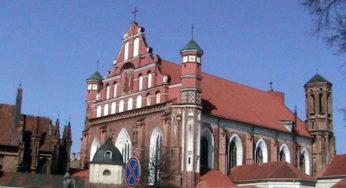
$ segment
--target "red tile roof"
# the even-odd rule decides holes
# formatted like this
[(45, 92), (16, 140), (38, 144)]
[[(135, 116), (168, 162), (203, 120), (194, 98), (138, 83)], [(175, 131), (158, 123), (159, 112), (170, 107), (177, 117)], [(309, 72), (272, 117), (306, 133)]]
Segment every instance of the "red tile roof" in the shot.
[(346, 154), (341, 154), (343, 155), (335, 155), (332, 159), (330, 163), (326, 169), (318, 176), (319, 178), (334, 177), (346, 176)]
[(87, 178), (89, 177), (89, 169), (85, 169), (87, 170), (82, 170), (74, 173), (73, 172), (72, 177), (76, 177)]
[(211, 170), (209, 171), (200, 177), (201, 180), (205, 182), (210, 187), (225, 187), (236, 186), (230, 179), (219, 171), (217, 170)]
[(233, 182), (243, 181), (262, 180), (270, 179), (301, 180), (309, 180), (313, 181), (315, 179), (312, 177), (307, 175), (292, 165), (286, 162), (272, 162), (270, 163), (266, 163), (258, 165), (254, 164), (255, 165), (247, 165), (234, 167), (229, 177), (230, 177)]
[(346, 186), (346, 178), (343, 179), (337, 183), (333, 186), (330, 188), (345, 188)]
[(10, 134), (14, 125), (15, 111), (15, 105), (1, 104), (0, 105), (0, 120), (1, 124), (0, 129), (0, 145), (14, 145), (12, 144), (11, 143), (11, 134)]
[[(289, 110), (280, 100), (277, 95), (273, 95), (272, 92), (268, 92), (253, 88), (231, 81), (211, 75), (207, 73), (202, 73), (202, 100), (204, 112), (217, 116), (262, 127), (278, 130), (285, 132), (290, 132), (281, 123), (282, 120), (288, 120), (295, 121), (295, 114)], [(181, 65), (162, 60), (161, 65), (161, 69), (165, 74), (169, 74), (171, 78), (171, 84), (179, 83), (180, 81)], [(297, 129), (299, 135), (307, 137), (312, 137), (305, 128), (304, 122), (298, 118), (297, 123), (298, 124)]]

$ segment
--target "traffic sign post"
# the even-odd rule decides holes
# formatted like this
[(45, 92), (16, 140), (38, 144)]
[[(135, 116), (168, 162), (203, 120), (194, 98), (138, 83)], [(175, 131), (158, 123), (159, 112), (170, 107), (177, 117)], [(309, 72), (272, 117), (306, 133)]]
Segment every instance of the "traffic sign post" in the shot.
[(138, 184), (140, 177), (141, 169), (140, 164), (138, 158), (134, 157), (130, 158), (128, 163), (126, 164), (125, 169), (125, 182), (128, 187), (134, 187)]

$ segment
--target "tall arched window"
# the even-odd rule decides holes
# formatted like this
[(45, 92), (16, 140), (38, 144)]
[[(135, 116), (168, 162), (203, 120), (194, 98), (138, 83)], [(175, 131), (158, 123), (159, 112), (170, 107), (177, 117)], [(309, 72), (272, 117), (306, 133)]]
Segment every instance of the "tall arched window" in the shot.
[(142, 96), (140, 95), (138, 95), (136, 101), (136, 108), (141, 108), (142, 106)]
[(139, 40), (140, 42), (139, 38), (136, 38), (134, 41), (134, 46), (133, 57), (136, 57), (139, 53)]
[(129, 98), (128, 101), (128, 106), (127, 110), (132, 110), (133, 108), (133, 98)]
[(101, 108), (100, 104), (97, 108), (97, 112), (96, 117), (101, 117), (102, 106)]
[(290, 163), (290, 153), (288, 148), (286, 144), (282, 144), (279, 150), (279, 155), (278, 157), (279, 161), (286, 161), (286, 162)]
[(306, 174), (310, 175), (310, 164), (309, 155), (306, 149), (305, 148), (301, 151), (300, 158), (300, 170), (304, 172)]
[(119, 112), (123, 112), (124, 110), (124, 102), (122, 99), (119, 103)]
[(111, 110), (111, 114), (115, 114), (116, 112), (116, 102), (112, 102)]
[(201, 139), (201, 147), (200, 151), (201, 159), (201, 167), (203, 168), (213, 169), (214, 151), (214, 142), (212, 133), (209, 128), (205, 128), (202, 130)]
[(143, 77), (140, 73), (139, 78), (139, 90), (142, 90), (143, 88)]
[(261, 139), (257, 142), (255, 150), (255, 162), (256, 164), (267, 163), (268, 161), (268, 152), (266, 144), (263, 139)]
[(148, 72), (148, 83), (147, 88), (151, 88), (152, 84), (152, 76), (151, 72)]
[(323, 107), (323, 95), (321, 93), (317, 96), (319, 96), (319, 113), (323, 113), (324, 112)]
[(231, 169), (235, 166), (239, 166), (243, 164), (243, 149), (241, 141), (239, 137), (235, 134), (231, 136), (230, 140), (229, 138), (228, 149), (228, 173), (230, 173)]
[(309, 104), (310, 114), (316, 113), (315, 112), (315, 98), (313, 94), (310, 95), (310, 100)]
[(149, 158), (149, 170), (150, 174), (148, 180), (150, 185), (155, 185), (159, 184), (160, 178), (160, 165), (162, 165), (161, 162), (160, 158), (161, 156), (161, 147), (163, 139), (161, 130), (159, 128), (155, 128), (152, 134), (150, 139)]
[(157, 92), (156, 95), (156, 104), (159, 104), (161, 101), (161, 96), (159, 92)]
[(104, 107), (104, 116), (107, 116), (108, 114), (108, 107), (109, 109), (108, 104), (105, 104)]
[(118, 135), (115, 145), (122, 154), (123, 158), (123, 162), (126, 164), (132, 156), (132, 146), (129, 134), (128, 133), (125, 128), (123, 128)]
[(90, 161), (92, 161), (95, 154), (97, 150), (100, 146), (100, 143), (98, 138), (96, 136), (93, 140), (90, 151)]
[(124, 60), (127, 60), (128, 59), (129, 51), (129, 42), (126, 42), (125, 46), (124, 55)]

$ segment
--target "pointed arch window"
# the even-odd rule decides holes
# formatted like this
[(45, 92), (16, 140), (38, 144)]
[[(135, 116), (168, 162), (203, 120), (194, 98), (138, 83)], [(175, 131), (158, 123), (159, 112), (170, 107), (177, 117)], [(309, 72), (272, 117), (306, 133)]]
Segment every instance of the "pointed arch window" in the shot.
[(126, 129), (123, 128), (120, 132), (115, 143), (115, 145), (121, 153), (123, 157), (123, 162), (126, 164), (132, 156), (132, 147), (130, 137), (126, 130)]
[(285, 161), (289, 163), (290, 163), (290, 153), (287, 145), (286, 144), (282, 144), (279, 150), (279, 154), (278, 159), (280, 161)]
[(97, 110), (96, 117), (101, 117), (102, 106), (101, 108), (100, 104), (97, 108)]
[(117, 96), (117, 92), (118, 84), (115, 83), (114, 85), (113, 96), (115, 99)]
[(110, 97), (110, 87), (107, 83), (106, 92), (106, 99), (108, 100)]
[(258, 164), (267, 163), (268, 161), (268, 152), (266, 144), (263, 139), (261, 139), (257, 142), (255, 150), (255, 163)]
[(213, 138), (214, 140), (212, 133), (208, 128), (204, 128), (201, 133), (201, 145), (200, 152), (201, 158), (200, 162), (201, 164), (201, 168), (213, 169), (214, 151), (214, 143)]
[(230, 173), (232, 168), (236, 166), (239, 166), (243, 164), (243, 149), (241, 141), (238, 135), (234, 134), (230, 137), (228, 145), (228, 174)]
[(134, 46), (133, 57), (134, 57), (138, 56), (139, 52), (139, 40), (140, 42), (139, 38), (136, 38), (134, 41)]
[(146, 105), (149, 106), (151, 105), (151, 97), (149, 93), (146, 98)]
[(160, 165), (162, 165), (161, 162), (160, 157), (161, 159), (161, 148), (163, 139), (161, 130), (159, 128), (155, 128), (153, 132), (150, 139), (150, 144), (149, 163), (149, 169), (150, 173), (148, 181), (149, 181), (149, 184), (153, 185), (158, 185), (160, 181)]
[(306, 149), (304, 148), (301, 152), (299, 160), (299, 166), (300, 170), (306, 174), (310, 175), (310, 162), (309, 155)]

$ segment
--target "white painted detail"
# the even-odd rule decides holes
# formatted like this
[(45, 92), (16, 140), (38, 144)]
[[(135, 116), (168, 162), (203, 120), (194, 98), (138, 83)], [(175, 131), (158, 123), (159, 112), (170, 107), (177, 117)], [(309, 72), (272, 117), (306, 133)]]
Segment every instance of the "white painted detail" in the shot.
[(168, 76), (166, 75), (164, 76), (163, 77), (163, 82), (166, 83), (168, 82)]
[(116, 102), (112, 102), (111, 109), (111, 114), (115, 114), (116, 112)]
[(125, 128), (122, 128), (122, 129), (119, 133), (115, 143), (115, 145), (121, 153), (123, 157), (123, 162), (126, 164), (132, 156), (132, 145), (130, 137), (128, 133)]
[(92, 88), (92, 84), (88, 84), (88, 90), (91, 90)]
[(124, 102), (122, 99), (119, 103), (119, 112), (123, 112), (124, 110)]
[(139, 90), (142, 90), (143, 88), (143, 76), (141, 76), (143, 75), (139, 76)]
[(257, 156), (256, 157), (256, 152), (259, 147), (262, 151), (263, 157), (263, 163), (267, 163), (268, 161), (268, 150), (265, 142), (262, 138), (256, 143), (255, 152), (255, 160)]
[(129, 42), (126, 42), (125, 46), (124, 55), (124, 60), (127, 60), (128, 59), (129, 51)]
[(98, 85), (97, 84), (93, 84), (92, 86), (92, 90), (97, 90), (98, 89)]
[(142, 106), (142, 97), (140, 94), (138, 97), (137, 95), (136, 104), (136, 108), (141, 108)]
[(162, 101), (161, 100), (160, 101), (161, 97), (160, 93), (157, 93), (156, 96), (156, 104), (158, 104)]
[(100, 143), (98, 138), (96, 136), (93, 140), (90, 151), (90, 161), (92, 161), (95, 154), (97, 150), (100, 146)]
[(195, 62), (196, 60), (196, 56), (189, 56), (189, 62)]
[(150, 72), (148, 75), (148, 88), (152, 87), (152, 75)]
[(100, 104), (98, 107), (97, 105), (97, 112), (96, 117), (101, 117), (102, 106), (101, 108)]
[(106, 99), (108, 100), (110, 97), (110, 86), (107, 86), (106, 93)]
[(200, 63), (201, 63), (201, 58), (199, 57), (197, 57), (197, 62)]
[(285, 156), (285, 161), (289, 163), (290, 163), (290, 153), (287, 145), (286, 144), (282, 144), (279, 150), (279, 156), (277, 157), (280, 157), (280, 153), (283, 152)]
[(128, 99), (128, 105), (127, 110), (132, 110), (133, 108), (133, 98), (132, 97)]
[(134, 46), (133, 57), (134, 57), (138, 56), (139, 52), (139, 38), (136, 38), (134, 41)]
[(187, 123), (187, 129), (186, 146), (186, 153), (187, 151), (186, 160), (186, 171), (193, 171), (194, 157), (194, 123), (193, 119), (189, 119)]
[(107, 116), (108, 114), (108, 107), (109, 109), (108, 104), (105, 104), (104, 107), (104, 116)]
[(184, 56), (183, 59), (183, 63), (186, 63), (188, 60), (188, 56)]
[(101, 94), (99, 93), (97, 94), (96, 95), (96, 100), (100, 100), (101, 98)]
[(146, 104), (147, 106), (151, 105), (151, 96), (149, 94), (146, 99)]
[(117, 90), (118, 84), (115, 84), (114, 86), (113, 97), (116, 98), (117, 96)]

